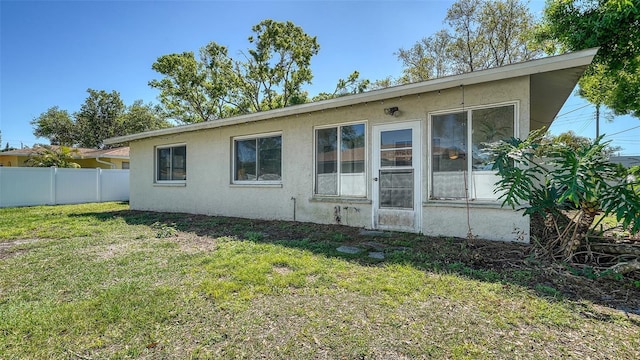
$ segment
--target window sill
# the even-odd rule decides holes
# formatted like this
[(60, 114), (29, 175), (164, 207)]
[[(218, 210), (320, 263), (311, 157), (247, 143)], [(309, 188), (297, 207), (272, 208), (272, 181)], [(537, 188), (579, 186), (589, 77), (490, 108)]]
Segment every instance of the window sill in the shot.
[(159, 183), (157, 182), (152, 185), (155, 187), (186, 187), (186, 182), (169, 182), (165, 183), (161, 182)]
[(255, 183), (232, 183), (228, 185), (231, 188), (282, 188), (283, 184), (281, 183), (277, 184), (269, 183), (265, 184)]
[[(422, 203), (423, 207), (443, 207), (466, 208), (467, 204), (465, 200), (431, 200)], [(469, 207), (476, 208), (484, 208), (499, 209), (503, 208), (502, 203), (498, 201), (486, 200), (470, 200), (468, 203)]]
[(310, 197), (309, 202), (326, 203), (336, 203), (357, 204), (370, 204), (373, 202), (369, 199), (365, 198), (355, 198), (335, 197), (315, 196), (311, 198)]

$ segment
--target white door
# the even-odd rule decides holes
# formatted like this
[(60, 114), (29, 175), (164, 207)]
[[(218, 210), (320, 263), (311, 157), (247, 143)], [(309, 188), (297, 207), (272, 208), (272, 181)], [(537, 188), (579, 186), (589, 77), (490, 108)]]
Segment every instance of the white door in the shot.
[(420, 232), (421, 228), (421, 156), (421, 121), (414, 121), (374, 126), (373, 131), (373, 203), (373, 227), (379, 229)]

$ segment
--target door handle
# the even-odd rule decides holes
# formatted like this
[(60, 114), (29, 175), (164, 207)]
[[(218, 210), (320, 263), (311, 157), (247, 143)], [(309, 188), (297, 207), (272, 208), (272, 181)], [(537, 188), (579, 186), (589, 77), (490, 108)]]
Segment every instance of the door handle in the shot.
[(374, 181), (378, 181), (378, 177), (374, 177), (373, 180)]

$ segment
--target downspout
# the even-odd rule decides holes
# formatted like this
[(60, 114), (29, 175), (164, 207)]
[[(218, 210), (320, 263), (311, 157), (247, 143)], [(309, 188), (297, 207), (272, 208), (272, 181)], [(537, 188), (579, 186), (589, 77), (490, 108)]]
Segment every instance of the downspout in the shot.
[(97, 158), (96, 156), (96, 162), (101, 163), (99, 164), (109, 165), (111, 169), (115, 169), (116, 167), (117, 166), (113, 163), (101, 160), (100, 159), (99, 155)]

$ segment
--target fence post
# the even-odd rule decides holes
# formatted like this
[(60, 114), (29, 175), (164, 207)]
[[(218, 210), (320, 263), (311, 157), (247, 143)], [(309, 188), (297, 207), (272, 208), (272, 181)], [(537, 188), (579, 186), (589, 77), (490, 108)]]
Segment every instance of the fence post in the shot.
[(57, 167), (53, 166), (52, 165), (50, 172), (51, 179), (50, 186), (50, 205), (56, 205), (56, 195)]
[(100, 168), (96, 168), (96, 174), (97, 193), (96, 191), (97, 197), (97, 202), (101, 202), (102, 198), (101, 189), (101, 179), (102, 181), (101, 175), (102, 169)]
[(0, 207), (2, 207), (2, 197), (3, 189), (2, 185), (3, 179), (3, 166), (0, 166)]

